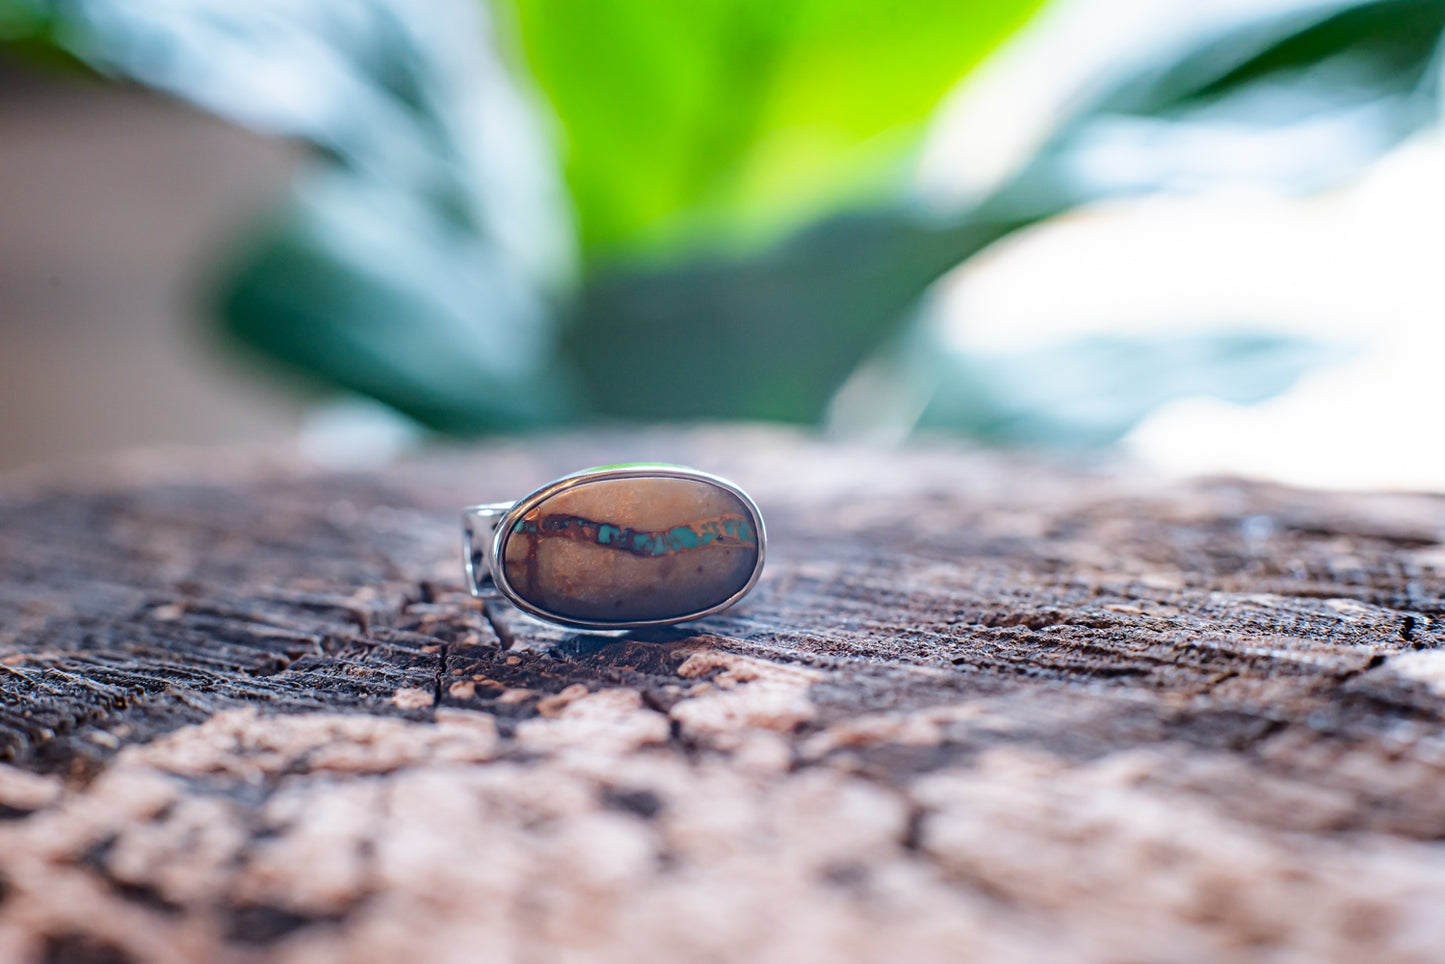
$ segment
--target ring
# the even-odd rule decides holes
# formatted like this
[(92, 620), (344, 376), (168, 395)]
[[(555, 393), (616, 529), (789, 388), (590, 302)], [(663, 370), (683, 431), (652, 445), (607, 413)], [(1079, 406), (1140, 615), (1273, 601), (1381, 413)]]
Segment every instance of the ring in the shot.
[(766, 537), (762, 517), (755, 503), (735, 483), (688, 467), (651, 463), (608, 466), (584, 470), (550, 482), (518, 501), (472, 506), (462, 511), (464, 571), (471, 594), (480, 597), (489, 581), (504, 598), (531, 615), (565, 626), (590, 629), (624, 629), (673, 624), (707, 616), (733, 605), (753, 588), (763, 569)]

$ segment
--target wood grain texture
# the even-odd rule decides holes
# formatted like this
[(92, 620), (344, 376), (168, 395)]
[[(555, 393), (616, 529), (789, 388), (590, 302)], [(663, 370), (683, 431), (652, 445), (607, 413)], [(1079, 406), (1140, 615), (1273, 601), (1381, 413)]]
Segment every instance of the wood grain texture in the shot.
[[(63, 472), (14, 475), (0, 485), (0, 904), (0, 960), (93, 962), (688, 961), (1428, 961), (1445, 945), (1445, 499), (1424, 496), (1311, 493), (1232, 480), (1169, 482), (1134, 472), (1070, 469), (935, 444), (893, 453), (844, 448), (759, 429), (578, 435), (435, 454), (373, 473), (338, 474), (231, 453), (136, 457)], [(769, 568), (745, 605), (683, 629), (609, 636), (552, 629), (461, 592), (456, 509), (514, 496), (584, 465), (635, 460), (689, 463), (742, 483), (769, 521)]]

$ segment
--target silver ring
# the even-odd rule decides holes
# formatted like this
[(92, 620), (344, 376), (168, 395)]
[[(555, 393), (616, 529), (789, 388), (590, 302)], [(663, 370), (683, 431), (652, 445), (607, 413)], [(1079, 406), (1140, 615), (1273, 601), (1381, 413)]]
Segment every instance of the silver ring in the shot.
[(755, 586), (764, 565), (766, 537), (763, 520), (755, 503), (739, 486), (716, 476), (683, 466), (644, 463), (591, 468), (550, 482), (518, 501), (471, 506), (462, 511), (464, 572), (471, 594), (481, 596), (488, 582), (511, 603), (534, 616), (569, 627), (592, 629), (623, 629), (667, 625), (701, 618), (732, 606)]

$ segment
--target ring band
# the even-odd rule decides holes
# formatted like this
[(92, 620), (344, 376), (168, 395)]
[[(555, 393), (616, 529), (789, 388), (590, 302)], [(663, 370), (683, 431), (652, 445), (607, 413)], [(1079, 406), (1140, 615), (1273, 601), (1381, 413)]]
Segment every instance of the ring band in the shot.
[(463, 566), (471, 594), (480, 596), (489, 581), (504, 598), (531, 615), (566, 626), (591, 629), (623, 629), (665, 625), (701, 618), (733, 605), (755, 586), (763, 568), (766, 538), (762, 517), (755, 503), (735, 483), (688, 467), (647, 463), (591, 468), (550, 482), (518, 501), (478, 505), (462, 510)]

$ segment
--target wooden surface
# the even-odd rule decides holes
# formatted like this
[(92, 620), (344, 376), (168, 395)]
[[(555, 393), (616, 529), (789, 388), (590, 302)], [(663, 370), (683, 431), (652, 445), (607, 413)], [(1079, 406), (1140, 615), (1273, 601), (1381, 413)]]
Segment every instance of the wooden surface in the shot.
[[(1445, 670), (1445, 501), (1433, 497), (1318, 494), (1224, 480), (1183, 484), (1119, 473), (1074, 471), (936, 445), (894, 454), (843, 449), (757, 429), (593, 436), (437, 454), (370, 474), (330, 474), (233, 454), (137, 457), (83, 470), (12, 475), (0, 490), (0, 958), (4, 961), (572, 962), (1439, 960), (1445, 957)], [(768, 571), (743, 606), (683, 630), (612, 637), (547, 629), (494, 602), (481, 607), (460, 592), (456, 508), (513, 496), (579, 466), (639, 458), (688, 463), (736, 479), (759, 501), (771, 529)]]

